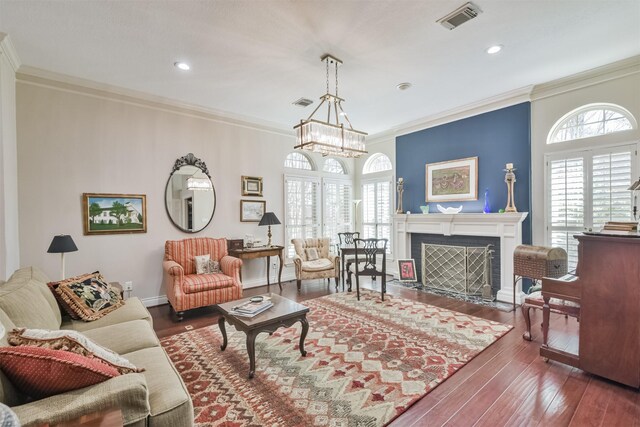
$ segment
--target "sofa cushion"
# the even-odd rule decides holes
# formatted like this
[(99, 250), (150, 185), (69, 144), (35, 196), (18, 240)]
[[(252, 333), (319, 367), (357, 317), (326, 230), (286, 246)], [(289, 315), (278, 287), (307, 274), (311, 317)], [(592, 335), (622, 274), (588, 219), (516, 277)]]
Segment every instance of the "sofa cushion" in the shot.
[(60, 309), (55, 298), (51, 293), (46, 285), (49, 281), (49, 279), (38, 267), (26, 267), (15, 271), (8, 282), (20, 282), (31, 281), (34, 288), (44, 296), (59, 324), (61, 321), (61, 314)]
[(134, 320), (145, 320), (151, 324), (153, 323), (150, 315), (139, 299), (134, 297), (126, 300), (125, 304), (101, 318), (91, 322), (87, 322), (69, 319), (64, 321), (61, 326), (61, 329), (69, 329), (76, 330), (81, 332), (96, 328), (101, 328), (107, 326)]
[(157, 337), (150, 323), (144, 320), (134, 320), (103, 327), (91, 329), (83, 332), (85, 336), (98, 344), (116, 352), (120, 355), (146, 348), (156, 347), (160, 345)]
[(19, 389), (27, 395), (34, 398), (41, 398), (89, 386), (120, 375), (116, 369), (95, 358), (91, 358), (74, 353), (61, 350), (53, 350), (41, 347), (27, 346), (0, 348), (0, 368), (15, 385)]
[(136, 365), (146, 369), (144, 373), (149, 391), (149, 400), (151, 416), (149, 420), (149, 426), (174, 426), (191, 425), (194, 416), (192, 403), (187, 390), (176, 369), (165, 352), (161, 347), (154, 347), (122, 355)]
[[(22, 327), (44, 329), (59, 329), (61, 322), (61, 314), (55, 299), (48, 289), (46, 284), (30, 279), (11, 279), (0, 287), (0, 309), (2, 309), (17, 327)], [(42, 291), (44, 289), (55, 304), (55, 310), (53, 310), (50, 302)]]
[[(0, 370), (0, 402), (1, 402), (10, 406), (14, 406), (23, 403), (26, 396), (22, 396), (8, 378)], [(9, 334), (5, 333), (15, 328), (15, 326), (5, 313), (0, 308), (0, 325), (2, 330), (0, 336), (0, 346), (9, 346), (7, 338)]]
[(113, 351), (101, 346), (97, 344), (87, 337), (79, 332), (70, 330), (59, 330), (51, 331), (47, 330), (18, 328), (10, 332), (8, 340), (11, 345), (16, 346), (31, 346), (67, 351), (91, 358), (95, 358), (114, 368), (121, 374), (141, 372), (141, 370), (137, 368), (127, 360)]
[(200, 274), (184, 276), (183, 285), (183, 291), (188, 294), (193, 293), (206, 292), (204, 291), (219, 289), (229, 287), (234, 285), (234, 281), (232, 277), (227, 276), (221, 273), (215, 273), (211, 274)]
[(313, 261), (306, 261), (302, 262), (302, 270), (310, 272), (318, 271), (322, 271), (334, 268), (334, 264), (330, 260), (325, 258), (321, 258)]
[(63, 282), (56, 288), (56, 292), (81, 319), (87, 321), (94, 321), (123, 305), (123, 301), (120, 297), (119, 291), (114, 289), (100, 277), (91, 275), (80, 281)]

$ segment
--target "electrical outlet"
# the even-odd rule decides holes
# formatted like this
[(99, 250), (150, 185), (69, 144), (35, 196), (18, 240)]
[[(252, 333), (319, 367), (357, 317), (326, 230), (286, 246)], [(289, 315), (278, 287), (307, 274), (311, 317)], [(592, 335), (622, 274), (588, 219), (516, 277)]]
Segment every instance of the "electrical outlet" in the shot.
[(277, 267), (277, 263), (276, 262), (272, 262), (272, 268), (274, 271)]
[(127, 281), (123, 283), (123, 290), (131, 292), (133, 289), (133, 285), (132, 281)]

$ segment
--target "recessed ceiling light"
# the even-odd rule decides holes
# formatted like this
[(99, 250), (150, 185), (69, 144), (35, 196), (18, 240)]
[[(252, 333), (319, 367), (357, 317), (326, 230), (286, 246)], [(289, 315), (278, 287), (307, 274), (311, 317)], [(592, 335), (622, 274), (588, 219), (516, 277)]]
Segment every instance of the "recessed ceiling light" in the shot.
[(408, 82), (404, 82), (402, 83), (401, 83), (396, 86), (398, 90), (399, 90), (403, 91), (408, 89), (413, 86), (412, 85), (412, 84)]
[(181, 70), (186, 71), (190, 70), (190, 66), (186, 63), (182, 62), (176, 62), (175, 61), (174, 66)]
[(496, 54), (502, 50), (503, 46), (501, 45), (495, 45), (486, 49), (486, 52), (489, 54)]

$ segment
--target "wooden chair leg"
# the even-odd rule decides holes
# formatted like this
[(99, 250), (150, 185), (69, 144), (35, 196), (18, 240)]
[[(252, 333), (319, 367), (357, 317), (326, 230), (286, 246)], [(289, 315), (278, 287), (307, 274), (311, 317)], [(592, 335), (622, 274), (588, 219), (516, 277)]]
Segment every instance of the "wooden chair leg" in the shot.
[(359, 283), (359, 275), (357, 274), (355, 274), (356, 287), (357, 295), (357, 299), (359, 302), (360, 298)]
[(301, 289), (301, 279), (297, 279), (296, 284), (297, 282), (297, 290), (300, 291)]
[(386, 292), (386, 277), (384, 276), (382, 276), (381, 283), (381, 298), (383, 302), (384, 300), (384, 296)]
[(550, 297), (543, 297), (544, 302), (543, 309), (543, 321), (542, 325), (543, 339), (543, 345), (547, 347), (548, 341), (549, 322), (550, 318), (550, 307), (549, 305)]
[[(335, 279), (335, 284), (336, 290), (339, 290), (339, 277), (337, 276), (333, 279)], [(343, 287), (343, 292), (344, 290), (344, 285)]]
[(531, 334), (531, 327), (530, 312), (531, 306), (525, 303), (521, 304), (521, 309), (526, 325), (526, 330), (523, 335), (523, 339), (529, 341), (533, 340), (532, 339)]

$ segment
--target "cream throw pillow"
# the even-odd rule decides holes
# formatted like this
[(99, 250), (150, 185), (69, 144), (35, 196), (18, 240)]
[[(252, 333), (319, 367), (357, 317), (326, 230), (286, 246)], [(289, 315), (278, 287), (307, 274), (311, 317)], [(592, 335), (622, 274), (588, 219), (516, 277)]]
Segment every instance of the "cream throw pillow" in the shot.
[(85, 336), (77, 331), (65, 330), (53, 330), (33, 329), (17, 328), (9, 333), (8, 340), (9, 344), (16, 346), (34, 346), (48, 348), (54, 350), (62, 350), (67, 351), (91, 358), (95, 357), (118, 370), (120, 374), (134, 373), (144, 371), (144, 369), (139, 369), (126, 359), (114, 352), (95, 343)]
[(305, 251), (307, 258), (308, 261), (314, 261), (319, 259), (319, 256), (317, 248), (306, 248)]
[[(196, 272), (198, 274), (204, 274), (208, 271), (209, 267), (208, 266), (210, 259), (210, 254), (205, 254), (207, 255), (195, 256), (195, 260)], [(204, 270), (206, 269), (207, 271)]]

